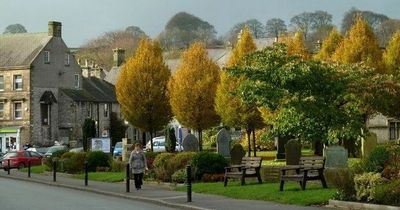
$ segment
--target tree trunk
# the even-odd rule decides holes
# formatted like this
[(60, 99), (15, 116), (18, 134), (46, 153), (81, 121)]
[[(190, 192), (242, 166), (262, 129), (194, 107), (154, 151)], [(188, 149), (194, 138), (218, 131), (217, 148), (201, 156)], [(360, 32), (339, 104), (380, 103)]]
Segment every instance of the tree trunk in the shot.
[(253, 134), (253, 152), (255, 158), (256, 156), (256, 139), (255, 130), (254, 127), (252, 132)]
[(198, 130), (199, 140), (199, 151), (202, 151), (203, 149), (202, 134), (202, 130), (200, 129)]
[(153, 151), (153, 133), (154, 132), (150, 131), (150, 141), (151, 149), (150, 149), (152, 153)]
[(248, 146), (248, 157), (252, 156), (251, 155), (251, 139), (250, 141), (251, 137), (251, 129), (247, 129), (246, 132), (247, 132)]

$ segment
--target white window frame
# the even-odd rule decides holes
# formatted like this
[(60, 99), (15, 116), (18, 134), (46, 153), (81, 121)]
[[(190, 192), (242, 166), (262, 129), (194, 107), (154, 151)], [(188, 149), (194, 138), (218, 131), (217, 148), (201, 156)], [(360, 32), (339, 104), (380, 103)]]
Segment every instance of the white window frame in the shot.
[[(18, 91), (23, 90), (23, 76), (20, 74), (15, 74), (17, 75), (13, 75), (13, 90), (17, 90)], [(22, 87), (18, 88), (16, 87), (17, 83), (17, 79), (18, 81), (19, 79), (16, 78), (19, 76), (21, 77), (20, 80), (20, 82), (18, 83), (22, 84), (20, 86)]]
[(64, 64), (65, 66), (69, 66), (70, 64), (70, 53), (65, 53)]
[(2, 88), (0, 85), (0, 91), (4, 91), (4, 87), (5, 89), (4, 84), (5, 86), (4, 79), (4, 75), (0, 75), (0, 84), (2, 84)]
[(79, 88), (80, 86), (80, 79), (79, 74), (74, 74), (74, 86), (75, 88)]
[(45, 64), (49, 64), (50, 62), (50, 51), (44, 51), (44, 62)]
[(0, 119), (4, 119), (4, 102), (0, 102)]
[[(22, 111), (23, 107), (22, 109), (23, 103), (20, 101), (15, 101), (13, 104), (13, 116), (15, 120), (19, 120), (23, 119), (23, 109)], [(22, 105), (20, 106), (20, 110), (17, 110), (16, 105), (18, 104)], [(20, 112), (20, 117), (16, 117), (18, 116), (16, 115), (17, 111)]]

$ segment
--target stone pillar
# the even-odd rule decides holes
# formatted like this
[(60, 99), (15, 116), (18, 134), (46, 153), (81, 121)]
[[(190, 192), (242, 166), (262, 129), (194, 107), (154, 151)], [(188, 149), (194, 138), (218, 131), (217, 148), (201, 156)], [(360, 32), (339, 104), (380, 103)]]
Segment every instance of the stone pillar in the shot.
[(51, 21), (49, 21), (48, 24), (48, 36), (57, 37), (61, 37), (62, 35), (62, 26), (61, 22)]
[(123, 62), (124, 64), (125, 58), (125, 50), (120, 48), (115, 48), (117, 49), (113, 49), (113, 63), (114, 67), (118, 67), (122, 65)]

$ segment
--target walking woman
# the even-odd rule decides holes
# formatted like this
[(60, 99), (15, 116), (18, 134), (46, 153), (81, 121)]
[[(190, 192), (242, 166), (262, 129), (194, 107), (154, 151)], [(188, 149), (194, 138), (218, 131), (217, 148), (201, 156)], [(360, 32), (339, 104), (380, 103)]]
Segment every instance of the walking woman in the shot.
[(131, 170), (134, 175), (135, 186), (137, 190), (141, 189), (141, 185), (143, 184), (143, 175), (145, 170), (148, 170), (147, 165), (147, 163), (145, 155), (142, 149), (142, 145), (140, 143), (136, 143), (135, 146), (134, 150), (132, 151), (130, 156), (129, 161), (131, 168)]

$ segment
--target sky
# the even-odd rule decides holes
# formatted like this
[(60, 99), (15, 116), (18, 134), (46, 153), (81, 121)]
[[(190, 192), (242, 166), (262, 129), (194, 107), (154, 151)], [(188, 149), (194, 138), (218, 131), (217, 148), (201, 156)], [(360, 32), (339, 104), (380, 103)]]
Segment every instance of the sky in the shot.
[(199, 17), (215, 26), (219, 36), (223, 35), (235, 24), (255, 17), (264, 24), (268, 19), (277, 17), (283, 19), (288, 24), (291, 17), (306, 11), (325, 10), (333, 15), (333, 23), (339, 26), (345, 12), (354, 7), (363, 10), (370, 10), (378, 13), (382, 13), (392, 18), (400, 19), (400, 0), (0, 0), (0, 34), (8, 25), (18, 23), (24, 25), (28, 32), (47, 32), (47, 22), (53, 20), (62, 22), (62, 27), (63, 38), (69, 47), (78, 47), (88, 41), (99, 36), (108, 31), (123, 29), (131, 25), (138, 26), (153, 38), (163, 30), (166, 23), (175, 13), (185, 11)]

